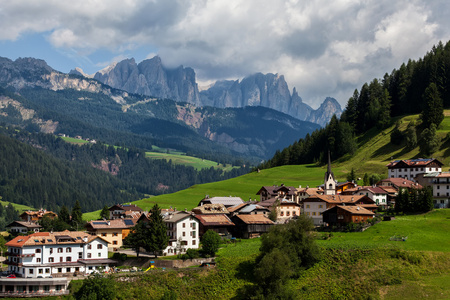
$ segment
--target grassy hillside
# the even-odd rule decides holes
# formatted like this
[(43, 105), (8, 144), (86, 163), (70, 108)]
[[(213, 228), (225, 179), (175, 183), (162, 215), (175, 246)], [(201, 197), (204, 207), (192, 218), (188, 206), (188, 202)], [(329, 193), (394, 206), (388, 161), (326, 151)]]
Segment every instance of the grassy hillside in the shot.
[[(328, 240), (318, 240), (322, 253), (322, 260), (313, 267), (307, 270), (298, 278), (290, 280), (289, 284), (299, 299), (447, 299), (450, 292), (450, 233), (447, 222), (450, 217), (450, 209), (441, 209), (423, 215), (409, 216), (399, 216), (394, 220), (379, 223), (364, 232), (352, 233), (336, 233)], [(260, 245), (260, 239), (252, 239), (222, 246), (217, 255), (217, 268), (210, 269), (194, 268), (179, 270), (153, 270), (144, 274), (131, 274), (126, 278), (116, 282), (120, 299), (160, 299), (162, 294), (171, 294), (179, 299), (243, 299), (243, 295), (247, 288), (259, 283), (254, 282), (253, 270)], [(408, 234), (408, 240), (404, 242), (388, 241), (392, 233), (398, 234), (403, 233)], [(74, 287), (82, 282), (73, 282)]]
[[(264, 185), (278, 185), (283, 184), (293, 186), (316, 186), (322, 184), (326, 166), (320, 166), (313, 164), (307, 165), (290, 165), (263, 170), (235, 178), (223, 181), (193, 186), (187, 189), (171, 194), (161, 195), (132, 202), (146, 210), (156, 203), (165, 208), (172, 206), (178, 209), (190, 209), (197, 206), (198, 202), (206, 196), (239, 196), (244, 200), (257, 199), (257, 191)], [(345, 181), (348, 173), (354, 168), (357, 177), (362, 178), (365, 173), (371, 174), (375, 173), (387, 177), (386, 165), (393, 159), (409, 159), (419, 157), (419, 148), (417, 147), (411, 151), (405, 150), (404, 145), (394, 145), (390, 143), (390, 136), (394, 128), (393, 124), (392, 126), (382, 131), (373, 128), (364, 135), (358, 138), (358, 149), (353, 155), (344, 157), (332, 163), (332, 169), (338, 181)], [(440, 149), (432, 156), (444, 163), (444, 170), (448, 170), (446, 166), (450, 164), (449, 141), (443, 143)], [(438, 135), (442, 141), (446, 141), (447, 135), (450, 131), (450, 110), (446, 110), (444, 120), (438, 131)], [(418, 121), (419, 115), (410, 115), (398, 119), (401, 123), (400, 130), (405, 131), (410, 121)], [(85, 214), (86, 219), (98, 216), (98, 212)]]

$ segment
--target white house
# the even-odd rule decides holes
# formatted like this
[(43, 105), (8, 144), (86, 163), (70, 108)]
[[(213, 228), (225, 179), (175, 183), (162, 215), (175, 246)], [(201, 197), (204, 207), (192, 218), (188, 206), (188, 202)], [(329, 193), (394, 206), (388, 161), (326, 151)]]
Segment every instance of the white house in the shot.
[(432, 173), (426, 174), (418, 178), (422, 185), (427, 186), (432, 186), (433, 190), (433, 199), (435, 208), (448, 208), (450, 204), (450, 172), (436, 172)]
[(170, 239), (167, 247), (163, 251), (163, 255), (174, 255), (186, 252), (189, 248), (195, 249), (199, 248), (199, 220), (189, 213), (182, 211), (177, 212), (170, 213), (165, 216), (164, 221), (167, 227), (167, 233)]
[(4, 262), (8, 265), (8, 270), (20, 277), (33, 278), (59, 277), (68, 275), (79, 274), (89, 274), (95, 271), (104, 270), (109, 271), (109, 265), (116, 261), (108, 259), (108, 242), (100, 237), (77, 231), (71, 232), (67, 230), (62, 232), (40, 232), (25, 236), (19, 236), (6, 243), (8, 260)]
[(435, 172), (441, 172), (443, 164), (436, 159), (422, 159), (400, 160), (396, 160), (391, 162), (387, 165), (389, 178), (402, 178), (412, 180), (419, 174)]
[(367, 186), (369, 187), (363, 187), (353, 194), (358, 195), (365, 195), (367, 196), (375, 202), (377, 206), (387, 207), (388, 197), (388, 193), (383, 189), (379, 187), (373, 187)]

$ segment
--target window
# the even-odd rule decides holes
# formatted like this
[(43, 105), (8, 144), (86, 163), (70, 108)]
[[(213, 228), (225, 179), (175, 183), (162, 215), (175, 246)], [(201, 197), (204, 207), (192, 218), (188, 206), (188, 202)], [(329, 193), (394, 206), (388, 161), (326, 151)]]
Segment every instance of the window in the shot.
[(112, 243), (113, 245), (117, 245), (118, 244), (116, 240), (115, 239)]
[(306, 205), (306, 208), (310, 208), (310, 205)]
[(70, 253), (71, 252), (71, 248), (69, 247), (67, 248), (66, 249), (66, 253)]
[(186, 226), (186, 224), (184, 223), (182, 223), (182, 228), (185, 228)]
[(82, 252), (79, 252), (78, 254), (78, 258), (81, 259), (82, 259)]
[(36, 248), (35, 253), (41, 253), (41, 249), (37, 249)]
[(66, 273), (70, 273), (71, 272), (71, 268), (66, 268)]
[(53, 252), (53, 248), (50, 248), (50, 254), (54, 253)]
[(43, 269), (38, 269), (38, 273), (41, 274), (43, 274)]
[(45, 271), (46, 274), (49, 274), (50, 272), (50, 268), (46, 268)]
[(113, 232), (112, 236), (115, 237), (119, 236), (118, 235), (118, 233), (117, 232)]
[(49, 257), (49, 262), (54, 262), (54, 258), (53, 257)]
[(196, 232), (195, 231), (191, 231), (190, 235), (192, 238), (196, 238)]
[(185, 232), (184, 233), (183, 231), (182, 236), (185, 237)]
[(58, 268), (57, 271), (58, 273), (62, 273), (62, 268)]
[(437, 189), (440, 189), (440, 186), (438, 184)]
[(196, 229), (196, 223), (190, 223), (190, 225), (192, 229)]
[(338, 219), (344, 219), (344, 216), (342, 215), (338, 215)]
[(29, 269), (29, 274), (33, 274), (34, 272), (34, 270), (33, 269)]
[(98, 253), (98, 257), (101, 257), (101, 253)]
[(312, 212), (312, 215), (315, 216), (316, 214), (316, 212)]
[(323, 205), (319, 205), (319, 208), (323, 208)]
[(281, 211), (280, 216), (284, 216), (284, 213), (285, 212)]
[(97, 249), (102, 249), (102, 244), (98, 244), (97, 247)]
[(290, 216), (290, 212), (288, 210), (286, 213), (286, 216)]
[(63, 252), (63, 248), (58, 248), (58, 251), (56, 252), (61, 253)]
[(92, 245), (90, 243), (87, 247), (88, 250), (92, 249)]
[(36, 261), (38, 263), (40, 263), (41, 262), (41, 258), (37, 258)]
[(60, 257), (60, 262), (63, 262), (63, 257)]
[(71, 262), (71, 257), (69, 256), (67, 257), (66, 258), (66, 262)]
[(106, 237), (107, 235), (108, 234), (104, 232), (102, 233), (101, 234), (102, 237)]
[(87, 256), (87, 258), (91, 258), (91, 253), (88, 253)]

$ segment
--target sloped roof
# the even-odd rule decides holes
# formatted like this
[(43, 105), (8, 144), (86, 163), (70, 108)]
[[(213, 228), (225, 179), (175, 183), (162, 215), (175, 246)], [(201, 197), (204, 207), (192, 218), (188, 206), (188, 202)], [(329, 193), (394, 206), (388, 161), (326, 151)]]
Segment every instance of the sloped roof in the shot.
[(261, 214), (254, 214), (252, 215), (246, 214), (242, 215), (237, 215), (236, 217), (243, 221), (246, 224), (275, 224), (274, 222), (265, 216)]
[(432, 163), (436, 163), (442, 167), (443, 165), (439, 160), (431, 158), (427, 159), (420, 158), (420, 159), (401, 160), (397, 160), (393, 161), (386, 165), (389, 169), (393, 168), (402, 167), (423, 167), (428, 165)]
[(192, 211), (193, 212), (196, 214), (205, 214), (224, 213), (229, 213), (229, 209), (228, 211), (224, 204), (220, 203), (215, 203), (217, 204), (204, 204), (204, 205), (193, 208)]
[(213, 214), (209, 215), (208, 214), (204, 215), (194, 215), (194, 217), (198, 219), (203, 226), (234, 226), (235, 224), (224, 214)]
[(390, 182), (397, 187), (412, 188), (422, 189), (422, 186), (419, 184), (407, 179), (403, 178), (387, 178), (389, 179), (384, 179), (379, 182)]
[(329, 203), (339, 204), (340, 203), (355, 204), (362, 200), (364, 200), (368, 202), (375, 203), (371, 199), (364, 195), (314, 195), (302, 201), (304, 202), (308, 202), (323, 201)]
[(358, 190), (358, 191), (362, 191), (366, 190), (372, 192), (374, 194), (387, 194), (387, 192), (383, 189), (379, 187), (367, 186), (368, 187), (364, 187)]
[(226, 206), (232, 206), (244, 203), (244, 201), (239, 197), (233, 197), (229, 196), (231, 197), (216, 197), (206, 198), (200, 201), (199, 206), (203, 205), (207, 203), (215, 204), (219, 204), (220, 203)]
[(92, 229), (124, 229), (129, 228), (134, 226), (137, 221), (137, 219), (115, 219), (111, 220), (103, 220), (91, 221), (87, 223), (87, 226), (92, 227)]
[(373, 217), (374, 213), (373, 212), (361, 206), (342, 206), (338, 205), (337, 207), (340, 209), (342, 209), (351, 213), (351, 214), (358, 215), (372, 215)]
[[(110, 243), (102, 238), (95, 235), (92, 235), (85, 232), (75, 231), (71, 231), (65, 230), (67, 231), (49, 233), (51, 232), (39, 232), (31, 234), (27, 236), (18, 236), (12, 240), (7, 243), (6, 242), (6, 246), (17, 247), (31, 246), (40, 245), (52, 245), (75, 244), (85, 244), (90, 242), (98, 238), (108, 243)], [(87, 240), (82, 240), (85, 238)]]
[(112, 210), (134, 211), (142, 211), (142, 209), (136, 205), (132, 204), (117, 204), (112, 206), (108, 209), (111, 211)]
[(284, 199), (272, 198), (271, 198), (264, 201), (259, 202), (258, 204), (261, 206), (268, 208), (268, 207), (272, 207), (276, 202), (276, 201), (280, 201), (280, 205), (292, 205), (299, 206), (299, 204), (293, 201), (289, 200), (282, 198)]
[(178, 211), (176, 212), (170, 213), (164, 217), (164, 222), (169, 223), (176, 223), (186, 218), (188, 218), (192, 216), (190, 213), (183, 211)]
[(42, 226), (38, 224), (33, 222), (18, 221), (14, 221), (12, 222), (5, 227), (7, 227), (20, 226), (28, 228), (42, 228)]

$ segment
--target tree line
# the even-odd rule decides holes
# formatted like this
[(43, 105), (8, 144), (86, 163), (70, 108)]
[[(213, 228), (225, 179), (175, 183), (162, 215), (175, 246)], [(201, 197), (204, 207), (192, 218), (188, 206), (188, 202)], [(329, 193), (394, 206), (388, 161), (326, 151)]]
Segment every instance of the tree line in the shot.
[(410, 60), (398, 69), (394, 69), (390, 74), (386, 73), (382, 79), (374, 79), (370, 83), (366, 83), (349, 98), (345, 109), (339, 120), (335, 117), (323, 128), (317, 130), (275, 154), (273, 158), (261, 164), (258, 168), (268, 168), (288, 164), (325, 163), (327, 158), (326, 154), (329, 149), (333, 160), (348, 154), (353, 154), (357, 146), (354, 138), (372, 129), (382, 130), (392, 125), (394, 118), (404, 115), (415, 114), (420, 114), (420, 122), (409, 124), (408, 130), (401, 132), (398, 124), (391, 136), (391, 142), (411, 148), (421, 145), (420, 152), (425, 155), (429, 155), (437, 150), (440, 142), (436, 135), (436, 131), (444, 117), (443, 112), (444, 108), (450, 108), (450, 42), (444, 44), (440, 42), (422, 58), (416, 61)]

